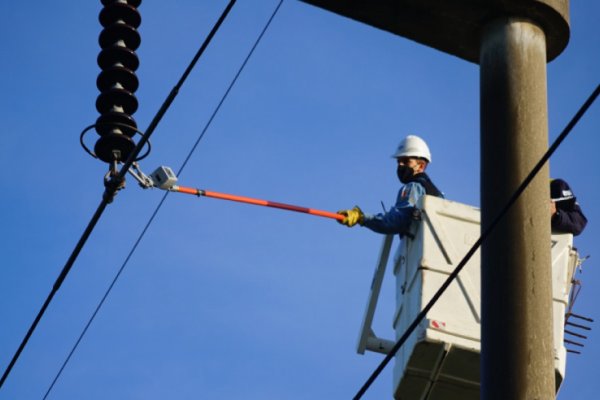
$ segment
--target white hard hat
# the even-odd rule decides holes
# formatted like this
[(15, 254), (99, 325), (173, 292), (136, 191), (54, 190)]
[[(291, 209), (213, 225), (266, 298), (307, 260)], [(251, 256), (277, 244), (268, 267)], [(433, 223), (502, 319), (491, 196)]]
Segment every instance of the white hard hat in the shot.
[(396, 151), (391, 157), (397, 158), (402, 157), (416, 157), (425, 159), (427, 162), (431, 162), (431, 154), (429, 149), (425, 141), (419, 137), (414, 135), (408, 135), (401, 141)]

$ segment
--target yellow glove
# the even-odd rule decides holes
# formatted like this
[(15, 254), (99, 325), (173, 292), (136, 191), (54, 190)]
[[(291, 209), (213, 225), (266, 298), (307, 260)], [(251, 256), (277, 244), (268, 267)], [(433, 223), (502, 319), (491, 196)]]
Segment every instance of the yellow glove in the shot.
[(352, 227), (358, 223), (358, 224), (362, 225), (364, 220), (364, 214), (358, 206), (356, 206), (350, 210), (341, 210), (337, 212), (346, 218), (338, 222), (349, 227)]

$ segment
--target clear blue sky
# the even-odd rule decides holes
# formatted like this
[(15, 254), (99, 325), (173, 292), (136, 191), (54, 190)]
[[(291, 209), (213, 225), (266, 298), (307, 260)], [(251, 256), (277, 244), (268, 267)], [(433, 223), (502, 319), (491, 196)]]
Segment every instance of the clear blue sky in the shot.
[[(49, 397), (53, 399), (161, 399), (165, 398), (248, 399), (350, 399), (381, 360), (381, 354), (356, 355), (355, 345), (381, 237), (365, 229), (348, 229), (324, 218), (183, 195), (170, 195)], [(403, 135), (414, 133), (425, 137), (433, 153), (430, 174), (449, 199), (479, 206), (479, 82), (478, 66), (297, 1), (287, 0), (181, 176), (180, 184), (334, 211), (356, 205), (373, 212), (393, 202), (399, 185), (390, 155)], [(1, 81), (2, 137), (0, 160), (4, 174), (0, 213), (3, 261), (0, 273), (0, 367), (4, 370), (100, 201), (106, 165), (89, 157), (79, 146), (79, 132), (98, 117), (95, 109), (100, 1), (61, 1), (0, 2)], [(161, 191), (140, 189), (130, 178), (126, 189), (111, 203), (0, 393), (0, 399), (41, 399), (94, 309), (161, 198)], [(152, 154), (141, 163), (146, 173), (163, 164), (178, 169), (278, 1), (240, 1), (235, 7), (154, 134)], [(144, 130), (228, 2), (179, 0), (141, 3), (142, 16), (138, 99), (141, 105), (134, 118)], [(598, 210), (600, 104), (595, 104), (551, 161), (551, 175), (569, 180), (591, 223), (576, 243), (582, 255), (592, 254), (580, 277), (584, 287), (574, 311), (599, 320), (597, 286), (600, 282)], [(550, 139), (555, 138), (599, 81), (600, 62), (599, 3), (571, 1), (571, 44), (548, 68)], [(599, 390), (600, 328), (594, 326), (582, 355), (568, 357), (566, 379), (558, 399), (596, 398)], [(392, 337), (393, 279), (388, 273), (374, 328), (380, 336)], [(391, 365), (364, 397), (370, 399), (391, 398)]]

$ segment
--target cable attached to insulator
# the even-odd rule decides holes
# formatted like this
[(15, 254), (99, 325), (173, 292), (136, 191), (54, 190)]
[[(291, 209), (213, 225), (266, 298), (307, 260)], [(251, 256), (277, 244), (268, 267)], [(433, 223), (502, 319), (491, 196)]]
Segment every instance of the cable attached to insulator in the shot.
[[(64, 266), (52, 289), (21, 342), (5, 370), (0, 378), (0, 390), (26, 346), (42, 318), (47, 308), (64, 281), (107, 206), (118, 187), (107, 187), (107, 191)], [(125, 175), (135, 160), (134, 158), (141, 159), (138, 155), (143, 145), (149, 144), (149, 138), (175, 98), (177, 91), (183, 84), (185, 80), (201, 56), (236, 1), (230, 0), (230, 2), (202, 45), (180, 80), (151, 122), (145, 133), (141, 133), (135, 128), (138, 133), (142, 134), (142, 138), (137, 144), (128, 158), (123, 160), (123, 166), (117, 175), (111, 178), (117, 183), (122, 181)], [(83, 134), (94, 127), (93, 125), (84, 130), (81, 134), (80, 140), (83, 144)], [(129, 0), (129, 4), (139, 5), (141, 0), (133, 2)], [(109, 1), (102, 1), (105, 5), (114, 3)], [(94, 156), (88, 149), (84, 146), (87, 152)], [(48, 396), (49, 390), (44, 398)]]

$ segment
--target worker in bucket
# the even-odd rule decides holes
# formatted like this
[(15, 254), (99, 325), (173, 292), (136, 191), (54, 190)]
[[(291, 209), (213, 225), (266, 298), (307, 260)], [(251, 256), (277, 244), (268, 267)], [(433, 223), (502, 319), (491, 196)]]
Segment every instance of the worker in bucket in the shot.
[(408, 232), (411, 222), (419, 215), (415, 207), (421, 197), (427, 195), (443, 197), (442, 193), (435, 186), (425, 172), (428, 165), (431, 161), (430, 151), (425, 141), (416, 135), (409, 135), (402, 140), (393, 156), (397, 161), (397, 174), (400, 181), (403, 185), (400, 189), (395, 205), (387, 212), (374, 215), (366, 214), (356, 205), (353, 209), (337, 211), (345, 218), (340, 223), (349, 227), (353, 227), (357, 224), (368, 228), (378, 233), (387, 234), (398, 234), (402, 236)]
[(582, 211), (572, 191), (567, 182), (561, 179), (554, 179), (550, 181), (551, 202), (550, 200), (551, 226), (553, 231), (564, 233), (570, 233), (576, 236), (582, 232), (587, 224), (587, 220)]

